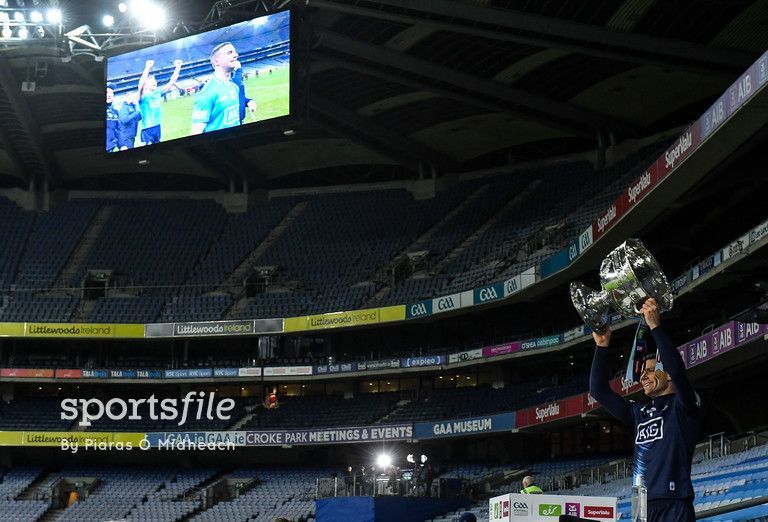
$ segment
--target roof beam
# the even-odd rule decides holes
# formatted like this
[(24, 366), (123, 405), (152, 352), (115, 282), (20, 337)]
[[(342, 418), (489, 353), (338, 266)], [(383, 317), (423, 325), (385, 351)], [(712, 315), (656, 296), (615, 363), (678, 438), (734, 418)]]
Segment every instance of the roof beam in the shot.
[[(444, 0), (431, 0), (427, 2), (414, 2), (410, 0), (378, 0), (374, 3), (368, 2), (372, 7), (380, 9), (381, 5), (443, 17), (528, 32), (532, 35), (544, 35), (548, 37), (592, 44), (602, 48), (625, 53), (642, 53), (649, 56), (682, 62), (715, 65), (730, 70), (743, 70), (751, 65), (755, 57), (752, 53), (708, 46), (678, 40), (617, 30), (606, 27), (586, 24), (550, 17), (535, 15), (516, 10), (488, 7), (473, 3)], [(558, 46), (556, 42), (549, 40), (546, 46)], [(323, 4), (338, 3), (334, 0), (323, 0)]]
[[(27, 101), (21, 93), (19, 85), (16, 83), (14, 74), (6, 58), (0, 52), (0, 85), (8, 99), (13, 105), (13, 109), (31, 145), (34, 152), (42, 166), (42, 174), (50, 183), (60, 180), (60, 174), (57, 168), (53, 154), (51, 150), (43, 146), (42, 134), (30, 111)], [(29, 173), (30, 178), (34, 173)]]
[[(346, 135), (356, 141), (360, 139), (359, 135), (374, 143), (375, 149), (405, 166), (417, 170), (420, 162), (430, 164), (444, 171), (451, 171), (456, 169), (456, 162), (443, 154), (380, 125), (350, 109), (341, 106), (316, 94), (312, 94), (310, 101), (310, 108), (334, 122), (336, 126), (345, 127), (355, 131), (356, 135), (350, 136), (342, 131)], [(363, 142), (367, 147), (371, 144)]]
[[(357, 15), (406, 24), (416, 24), (433, 29), (515, 43), (537, 47), (558, 49), (584, 55), (642, 65), (652, 65), (660, 67), (670, 67), (699, 74), (717, 75), (731, 80), (734, 76), (726, 71), (712, 67), (711, 63), (703, 60), (698, 63), (684, 62), (668, 56), (642, 54), (626, 49), (597, 47), (586, 42), (571, 40), (567, 41), (545, 36), (540, 34), (532, 35), (496, 30), (476, 25), (466, 25), (457, 21), (449, 22), (423, 16), (430, 14), (421, 12), (399, 13), (364, 6), (359, 4), (353, 5), (341, 3), (336, 0), (311, 0), (311, 6), (335, 11), (340, 13)], [(411, 9), (425, 7), (419, 3), (412, 3)], [(736, 70), (738, 66), (730, 68)]]
[(22, 162), (2, 128), (0, 128), (0, 146), (5, 151), (8, 156), (12, 166), (17, 171), (10, 174), (15, 175), (27, 183), (29, 183), (30, 175), (24, 167)]
[[(313, 63), (317, 63), (352, 70), (365, 75), (395, 83), (420, 91), (430, 92), (440, 96), (474, 106), (487, 111), (506, 114), (522, 119), (530, 119), (530, 115), (520, 111), (511, 105), (474, 96), (462, 94), (457, 91), (407, 77), (401, 74), (394, 74), (379, 67), (371, 66), (338, 57), (333, 57), (320, 51), (313, 51)], [(580, 127), (559, 121), (547, 120), (541, 116), (540, 124), (563, 132), (588, 138), (594, 138), (594, 133), (587, 131)]]
[(633, 124), (568, 103), (554, 101), (545, 97), (503, 84), (497, 81), (477, 77), (386, 48), (352, 39), (327, 30), (320, 30), (320, 46), (336, 52), (354, 56), (362, 60), (370, 61), (384, 66), (427, 78), (433, 81), (460, 87), (477, 95), (485, 96), (501, 100), (529, 113), (545, 115), (547, 121), (551, 120), (570, 123), (583, 129), (596, 130), (607, 130), (632, 135), (639, 135), (639, 129)]

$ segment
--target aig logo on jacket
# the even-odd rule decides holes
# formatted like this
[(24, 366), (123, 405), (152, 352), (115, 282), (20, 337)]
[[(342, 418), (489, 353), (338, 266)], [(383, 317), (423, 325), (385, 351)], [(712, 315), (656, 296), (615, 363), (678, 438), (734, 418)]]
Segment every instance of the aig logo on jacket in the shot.
[(642, 423), (637, 426), (637, 430), (635, 444), (646, 444), (658, 440), (663, 439), (663, 417), (658, 417)]

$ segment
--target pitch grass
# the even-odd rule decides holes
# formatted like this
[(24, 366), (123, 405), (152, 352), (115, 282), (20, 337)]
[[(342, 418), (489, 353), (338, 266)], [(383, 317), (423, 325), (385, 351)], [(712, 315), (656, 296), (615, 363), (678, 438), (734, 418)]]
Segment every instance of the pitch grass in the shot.
[[(243, 125), (289, 114), (290, 73), (288, 66), (273, 69), (272, 74), (262, 73), (258, 76), (251, 76), (244, 81), (246, 97), (255, 100), (257, 104), (255, 120), (247, 110)], [(162, 104), (162, 142), (190, 136), (192, 108), (194, 100), (194, 95), (169, 100)], [(141, 146), (141, 134), (140, 129), (136, 139), (136, 146)]]

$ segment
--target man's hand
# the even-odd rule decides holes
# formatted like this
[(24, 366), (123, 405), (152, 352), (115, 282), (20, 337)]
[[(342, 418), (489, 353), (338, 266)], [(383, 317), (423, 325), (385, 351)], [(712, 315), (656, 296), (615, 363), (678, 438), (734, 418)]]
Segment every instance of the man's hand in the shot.
[(256, 118), (257, 103), (253, 100), (249, 100), (246, 105), (246, 107), (250, 113), (252, 118), (255, 120)]
[(657, 301), (652, 298), (648, 298), (644, 303), (641, 310), (647, 324), (651, 330), (652, 330), (660, 325), (660, 313), (658, 307)]
[(183, 64), (183, 61), (180, 59), (175, 59), (173, 63), (176, 68), (180, 68)]
[(147, 60), (145, 64), (145, 70), (149, 70), (154, 66), (155, 62), (154, 60)]
[(609, 346), (611, 335), (611, 331), (609, 327), (605, 325), (604, 332), (601, 334), (594, 331), (592, 333), (593, 338), (597, 346), (605, 348)]

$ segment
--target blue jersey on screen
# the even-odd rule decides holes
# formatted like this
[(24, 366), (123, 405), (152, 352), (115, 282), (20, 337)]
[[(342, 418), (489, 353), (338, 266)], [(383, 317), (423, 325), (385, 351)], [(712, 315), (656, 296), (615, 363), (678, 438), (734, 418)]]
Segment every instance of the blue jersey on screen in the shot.
[(144, 91), (141, 98), (140, 103), (141, 116), (143, 128), (149, 128), (161, 124), (162, 115), (161, 114), (162, 92), (162, 88), (157, 88), (149, 92)]
[(224, 81), (214, 75), (196, 97), (193, 106), (192, 123), (205, 123), (204, 132), (208, 132), (238, 126), (240, 122), (240, 95), (238, 87), (231, 80)]

